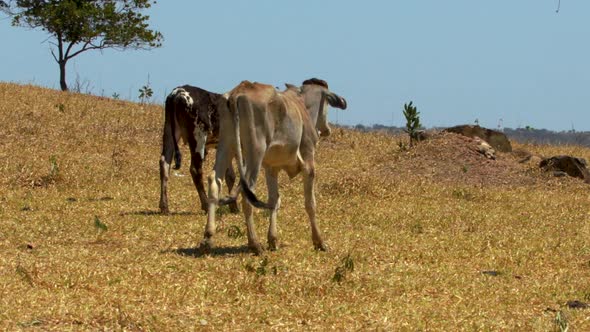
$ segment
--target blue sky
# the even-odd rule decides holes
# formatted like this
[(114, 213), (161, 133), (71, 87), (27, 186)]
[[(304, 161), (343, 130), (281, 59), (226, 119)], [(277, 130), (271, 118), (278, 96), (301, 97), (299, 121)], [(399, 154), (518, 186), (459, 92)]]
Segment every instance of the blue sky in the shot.
[[(412, 100), (419, 109), (422, 123), (427, 127), (474, 123), (476, 118), (483, 127), (496, 128), (501, 118), (505, 127), (530, 127), (557, 130), (590, 130), (590, 0), (562, 0), (560, 13), (555, 13), (558, 0), (497, 0), (491, 1), (455, 0), (382, 0), (360, 1), (336, 0), (305, 0), (291, 1), (267, 0), (165, 1), (161, 0), (149, 10), (151, 26), (164, 34), (163, 48), (150, 51), (90, 51), (75, 58), (68, 63), (68, 82), (71, 88), (77, 77), (94, 94), (108, 96), (118, 93), (122, 98), (137, 100), (138, 90), (149, 78), (157, 101), (163, 100), (166, 93), (176, 86), (187, 83), (217, 92), (225, 92), (244, 79), (282, 86), (284, 82), (298, 83), (312, 76), (327, 80), (332, 90), (347, 99), (350, 108), (344, 111), (331, 110), (330, 120), (342, 124), (379, 124), (403, 126), (405, 122), (402, 113), (403, 104)], [(10, 26), (10, 21), (2, 16), (0, 30), (4, 46), (0, 56), (0, 80), (58, 88), (58, 68), (50, 54), (46, 36), (43, 32)]]

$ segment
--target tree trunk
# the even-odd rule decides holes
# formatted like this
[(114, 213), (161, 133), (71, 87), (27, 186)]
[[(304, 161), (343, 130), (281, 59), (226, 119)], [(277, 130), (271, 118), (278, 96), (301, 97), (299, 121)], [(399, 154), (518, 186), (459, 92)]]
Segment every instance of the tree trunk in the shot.
[(66, 81), (66, 64), (67, 60), (62, 60), (58, 62), (60, 70), (60, 87), (62, 91), (68, 91), (68, 87)]

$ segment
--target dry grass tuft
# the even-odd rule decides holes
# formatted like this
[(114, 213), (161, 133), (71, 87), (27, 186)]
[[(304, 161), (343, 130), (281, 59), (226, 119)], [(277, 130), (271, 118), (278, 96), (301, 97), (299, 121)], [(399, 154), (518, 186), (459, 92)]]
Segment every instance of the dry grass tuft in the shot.
[[(304, 208), (301, 179), (280, 178), (282, 205), (279, 215), (280, 250), (256, 258), (247, 252), (242, 216), (223, 213), (216, 241), (218, 246), (210, 256), (201, 256), (195, 249), (203, 233), (205, 221), (187, 167), (173, 174), (170, 186), (171, 216), (157, 214), (159, 189), (158, 170), (163, 108), (0, 82), (0, 191), (0, 330), (230, 330), (556, 330), (590, 330), (590, 309), (568, 307), (568, 301), (586, 301), (590, 298), (590, 203), (589, 186), (577, 179), (549, 177), (530, 165), (518, 163), (519, 157), (501, 153), (494, 162), (474, 152), (472, 141), (452, 134), (438, 136), (407, 151), (399, 151), (400, 137), (335, 129), (332, 137), (319, 142), (317, 176), (318, 220), (332, 251), (315, 253)], [(538, 155), (570, 154), (590, 160), (590, 149), (573, 146), (515, 145)], [(267, 213), (256, 212), (260, 237), (265, 234)]]

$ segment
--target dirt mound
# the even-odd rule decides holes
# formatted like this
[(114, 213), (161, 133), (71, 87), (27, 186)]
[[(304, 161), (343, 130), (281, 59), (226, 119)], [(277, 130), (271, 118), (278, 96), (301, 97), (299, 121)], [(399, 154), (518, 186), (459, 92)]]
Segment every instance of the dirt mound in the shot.
[(481, 127), (477, 125), (461, 125), (445, 129), (444, 132), (450, 132), (460, 134), (472, 138), (478, 137), (484, 140), (492, 146), (495, 150), (503, 152), (512, 152), (512, 147), (510, 141), (504, 133), (489, 129)]
[(393, 160), (389, 161), (383, 165), (385, 172), (394, 177), (416, 177), (420, 179), (427, 179), (438, 182), (473, 185), (528, 185), (548, 181), (547, 177), (540, 172), (537, 165), (519, 163), (519, 157), (511, 153), (496, 152), (496, 160), (490, 159), (478, 151), (479, 142), (475, 139), (452, 133), (442, 132), (406, 151), (402, 152)]

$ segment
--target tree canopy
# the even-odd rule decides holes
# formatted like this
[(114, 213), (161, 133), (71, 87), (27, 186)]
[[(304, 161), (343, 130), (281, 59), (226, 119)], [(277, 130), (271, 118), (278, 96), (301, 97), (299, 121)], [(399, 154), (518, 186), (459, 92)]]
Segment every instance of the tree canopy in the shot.
[(60, 85), (62, 90), (68, 90), (65, 78), (65, 70), (67, 61), (84, 52), (91, 50), (99, 50), (111, 48), (120, 50), (131, 49), (148, 49), (160, 47), (163, 37), (161, 33), (150, 29), (148, 24), (149, 16), (143, 15), (141, 11), (150, 7), (156, 1), (148, 0), (13, 0), (11, 1), (0, 1), (0, 10), (12, 18), (12, 26), (40, 29), (48, 33), (54, 39), (49, 41), (57, 50), (51, 48), (51, 54), (60, 67)]

